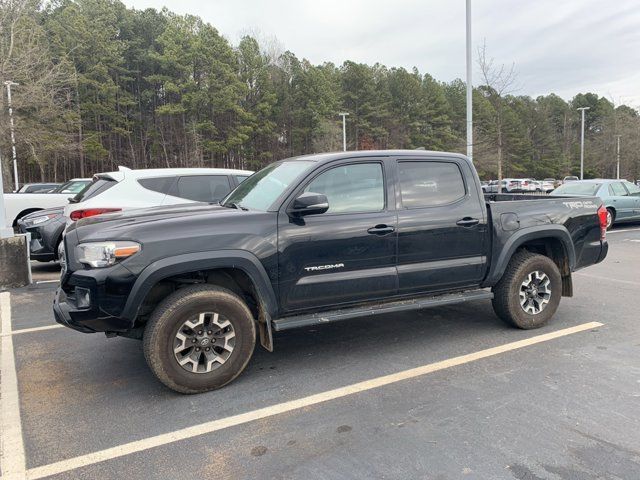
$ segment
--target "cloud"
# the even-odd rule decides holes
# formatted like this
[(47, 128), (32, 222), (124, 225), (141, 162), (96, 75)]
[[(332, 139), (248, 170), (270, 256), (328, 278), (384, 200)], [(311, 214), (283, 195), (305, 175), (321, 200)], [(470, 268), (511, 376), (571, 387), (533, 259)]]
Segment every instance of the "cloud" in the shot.
[[(253, 0), (217, 0), (210, 2), (191, 0), (124, 0), (126, 5), (141, 8), (165, 6), (175, 12), (199, 15), (212, 24), (234, 44), (249, 28), (278, 38), (285, 48), (315, 63), (330, 61), (340, 65), (346, 59), (372, 64), (378, 62), (391, 66), (416, 67), (440, 80), (448, 81), (465, 75), (465, 2), (448, 0), (348, 0), (272, 0), (268, 2)], [(567, 99), (579, 92), (590, 91), (640, 107), (640, 4), (635, 0), (604, 2), (600, 0), (485, 0), (473, 2), (473, 40), (476, 47), (486, 41), (488, 55), (498, 63), (515, 63), (521, 88), (515, 93), (534, 96), (554, 92)]]

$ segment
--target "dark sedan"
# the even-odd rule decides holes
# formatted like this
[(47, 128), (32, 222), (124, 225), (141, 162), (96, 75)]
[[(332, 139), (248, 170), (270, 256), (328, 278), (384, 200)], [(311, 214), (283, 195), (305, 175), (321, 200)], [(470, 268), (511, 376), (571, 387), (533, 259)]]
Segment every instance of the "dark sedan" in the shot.
[(31, 234), (30, 249), (30, 259), (46, 262), (57, 260), (58, 246), (61, 240), (66, 223), (63, 213), (64, 207), (59, 207), (45, 210), (40, 210), (25, 216), (18, 220), (18, 226), (21, 232)]

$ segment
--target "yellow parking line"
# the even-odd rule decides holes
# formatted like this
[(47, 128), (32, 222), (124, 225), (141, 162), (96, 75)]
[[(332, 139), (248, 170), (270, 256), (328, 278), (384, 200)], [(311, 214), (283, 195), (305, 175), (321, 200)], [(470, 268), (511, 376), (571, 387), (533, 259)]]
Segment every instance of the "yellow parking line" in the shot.
[(371, 390), (446, 369), (566, 336), (602, 326), (600, 322), (591, 322), (506, 344), (391, 374), (353, 384), (229, 417), (216, 420), (128, 443), (27, 470), (27, 479), (38, 479), (139, 452), (157, 447), (251, 422), (273, 416)]
[(0, 388), (0, 465), (4, 480), (16, 480), (25, 478), (26, 463), (21, 423), (16, 369), (12, 336), (10, 296), (9, 292), (1, 292), (0, 297), (0, 311), (2, 334), (0, 356), (1, 381)]

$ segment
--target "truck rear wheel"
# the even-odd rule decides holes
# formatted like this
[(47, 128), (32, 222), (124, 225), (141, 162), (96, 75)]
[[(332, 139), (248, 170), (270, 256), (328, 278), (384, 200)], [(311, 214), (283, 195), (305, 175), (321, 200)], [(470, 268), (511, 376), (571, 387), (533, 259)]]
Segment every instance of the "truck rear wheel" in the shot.
[(532, 329), (541, 327), (546, 324), (555, 313), (560, 302), (562, 287), (562, 279), (557, 265), (548, 257), (523, 250), (518, 252), (512, 257), (502, 278), (493, 288), (494, 297), (493, 302), (493, 308), (497, 315), (509, 324), (522, 329)]
[(256, 339), (256, 326), (250, 311), (242, 299), (230, 291), (223, 288), (207, 285), (197, 285), (179, 289), (157, 306), (144, 329), (143, 348), (146, 360), (153, 373), (163, 384), (180, 393), (193, 394), (217, 389), (234, 380), (244, 369), (252, 356)]

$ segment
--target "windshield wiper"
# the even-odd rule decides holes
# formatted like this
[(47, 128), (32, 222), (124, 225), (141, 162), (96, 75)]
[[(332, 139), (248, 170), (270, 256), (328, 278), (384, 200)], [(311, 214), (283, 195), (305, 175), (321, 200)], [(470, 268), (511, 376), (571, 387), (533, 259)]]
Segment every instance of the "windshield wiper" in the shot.
[(244, 211), (248, 211), (249, 209), (245, 207), (238, 203), (234, 202), (229, 202), (227, 203), (226, 203), (222, 206), (238, 209), (240, 209)]

